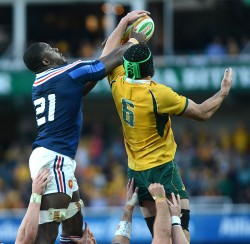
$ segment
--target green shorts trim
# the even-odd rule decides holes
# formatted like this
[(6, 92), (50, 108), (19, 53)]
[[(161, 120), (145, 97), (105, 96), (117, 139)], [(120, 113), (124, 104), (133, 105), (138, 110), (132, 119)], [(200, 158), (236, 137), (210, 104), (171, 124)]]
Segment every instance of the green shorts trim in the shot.
[(127, 174), (129, 179), (134, 178), (135, 182), (135, 187), (139, 187), (139, 203), (142, 207), (142, 202), (146, 200), (154, 201), (151, 195), (148, 190), (149, 185), (152, 183), (159, 183), (163, 185), (167, 194), (171, 194), (171, 192), (176, 193), (174, 194), (179, 194), (182, 199), (188, 199), (188, 195), (179, 173), (177, 164), (172, 161), (161, 165), (147, 170), (139, 171), (135, 171), (129, 168), (128, 167)]

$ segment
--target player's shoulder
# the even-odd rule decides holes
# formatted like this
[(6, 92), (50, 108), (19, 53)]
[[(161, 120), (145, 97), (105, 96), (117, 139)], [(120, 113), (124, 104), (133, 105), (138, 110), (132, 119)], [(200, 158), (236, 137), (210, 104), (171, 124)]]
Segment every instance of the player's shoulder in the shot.
[(149, 88), (156, 98), (157, 97), (159, 99), (171, 98), (176, 96), (177, 95), (178, 95), (172, 88), (166, 85), (161, 83), (157, 83), (153, 81), (152, 80), (151, 84), (150, 88)]
[(37, 87), (43, 84), (48, 84), (48, 80), (49, 81), (57, 79), (66, 73), (70, 71), (75, 67), (79, 67), (77, 66), (83, 62), (80, 60), (77, 61), (70, 64), (66, 64), (61, 66), (49, 69), (41, 73), (36, 74), (36, 76), (35, 80), (33, 84), (33, 87)]
[(174, 90), (170, 87), (164, 84), (156, 82), (157, 81), (151, 80), (151, 85), (153, 89), (161, 91), (167, 91), (165, 90), (169, 91), (173, 91)]
[(112, 74), (113, 73), (115, 75), (124, 75), (125, 73), (125, 71), (123, 65), (121, 65), (117, 67), (113, 70)]
[(53, 70), (57, 72), (57, 70), (60, 71), (58, 70), (66, 71), (70, 71), (74, 69), (76, 69), (82, 66), (94, 65), (100, 63), (101, 61), (95, 59), (91, 60), (82, 60), (80, 59), (76, 61), (65, 65), (61, 67), (56, 68), (56, 70)]
[(111, 82), (114, 80), (115, 80), (119, 77), (123, 77), (125, 75), (125, 71), (123, 67), (123, 65), (121, 65), (117, 67), (108, 75), (108, 81)]
[(102, 61), (98, 59), (92, 59), (88, 60), (79, 60), (74, 62), (70, 64), (68, 64), (69, 66), (84, 65), (94, 65), (100, 63), (102, 63)]

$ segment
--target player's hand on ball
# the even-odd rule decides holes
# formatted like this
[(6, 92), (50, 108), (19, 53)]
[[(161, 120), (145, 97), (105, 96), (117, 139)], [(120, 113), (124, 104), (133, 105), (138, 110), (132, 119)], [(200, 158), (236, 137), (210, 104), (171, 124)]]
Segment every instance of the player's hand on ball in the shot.
[(221, 83), (221, 91), (222, 91), (224, 96), (227, 96), (229, 93), (231, 86), (232, 86), (233, 74), (232, 68), (227, 69), (225, 70), (223, 79)]
[(124, 20), (128, 23), (126, 24), (131, 24), (135, 21), (141, 17), (148, 15), (150, 15), (150, 12), (143, 10), (136, 10), (129, 12), (124, 18)]
[[(145, 15), (141, 17), (132, 22), (131, 24), (127, 25), (127, 27), (123, 35), (121, 42), (123, 44), (127, 42), (128, 41), (132, 31), (134, 30), (135, 32), (144, 34), (146, 37), (146, 42), (151, 38), (154, 32), (154, 23), (153, 19), (149, 16), (147, 15)], [(128, 18), (130, 19), (129, 21), (131, 21), (134, 17), (132, 18)], [(122, 20), (124, 21), (128, 21), (128, 20)], [(139, 13), (137, 16), (140, 15)], [(140, 13), (143, 14), (145, 13)]]
[(130, 38), (134, 38), (141, 44), (145, 44), (146, 42), (146, 35), (145, 35), (141, 33), (137, 33), (134, 29), (132, 30), (131, 30), (130, 34)]

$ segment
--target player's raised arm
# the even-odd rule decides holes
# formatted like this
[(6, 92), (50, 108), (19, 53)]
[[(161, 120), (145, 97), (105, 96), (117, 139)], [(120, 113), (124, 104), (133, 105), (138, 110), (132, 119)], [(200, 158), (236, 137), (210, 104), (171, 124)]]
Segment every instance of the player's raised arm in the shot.
[[(139, 18), (149, 14), (149, 12), (147, 11), (141, 10), (137, 10), (129, 13), (124, 17), (122, 19), (117, 26), (110, 36), (105, 42), (104, 48), (99, 60), (103, 62), (105, 67), (105, 75), (109, 74), (112, 70), (121, 64), (122, 64), (122, 56), (126, 49), (133, 45), (133, 40), (131, 40), (126, 44), (123, 46), (121, 46), (121, 40), (127, 26), (132, 23)], [(84, 89), (83, 96), (85, 96), (94, 88), (98, 81), (93, 81), (85, 84)], [(144, 35), (132, 32), (131, 37), (136, 38), (135, 43), (142, 42), (145, 40)], [(139, 41), (137, 42), (136, 41), (137, 39)]]
[(164, 186), (158, 183), (153, 183), (151, 184), (150, 184), (148, 189), (151, 195), (155, 201), (156, 207), (156, 216), (154, 224), (154, 235), (152, 244), (162, 244), (160, 243), (170, 244), (171, 242), (171, 235), (170, 218), (170, 214), (166, 198)]
[(32, 186), (32, 193), (29, 206), (21, 224), (18, 231), (15, 244), (33, 244), (35, 240), (37, 233), (38, 228), (39, 216), (41, 201), (41, 197), (45, 190), (47, 184), (50, 180), (51, 178), (49, 177), (50, 173), (49, 169), (44, 169), (46, 170), (41, 171), (33, 181)]
[(223, 79), (221, 83), (221, 89), (213, 96), (203, 102), (204, 103), (198, 104), (196, 103), (190, 99), (188, 101), (188, 105), (186, 109), (183, 113), (182, 116), (190, 118), (196, 120), (204, 121), (209, 119), (218, 109), (221, 105), (226, 96), (229, 94), (230, 89), (232, 85), (233, 73), (232, 68), (230, 68), (225, 70)]
[(105, 56), (103, 56), (100, 58), (98, 59), (104, 64), (105, 70), (105, 74), (107, 75), (111, 73), (115, 68), (122, 64), (123, 61), (122, 58), (123, 55), (128, 48), (135, 44), (141, 43), (141, 42), (145, 43), (146, 39), (145, 35), (140, 33), (131, 32), (131, 35), (133, 35), (133, 38), (130, 38), (127, 43), (126, 43), (123, 45), (121, 45), (117, 48), (116, 48), (110, 53)]
[(136, 10), (129, 13), (124, 17), (121, 20), (118, 25), (108, 38), (106, 42), (102, 53), (101, 56), (102, 57), (108, 54), (116, 48), (120, 46), (122, 38), (127, 26), (132, 23), (139, 18), (150, 14), (148, 11), (140, 10)]
[(113, 244), (129, 244), (130, 242), (130, 236), (132, 229), (132, 216), (134, 208), (138, 200), (138, 189), (137, 187), (134, 192), (134, 188), (134, 179), (130, 180), (127, 185), (127, 202), (121, 220), (118, 225), (117, 228), (115, 235), (112, 241)]
[(169, 201), (167, 198), (168, 205), (169, 203), (169, 208), (171, 217), (172, 227), (172, 243), (175, 244), (189, 244), (189, 242), (186, 237), (183, 231), (181, 224), (181, 218), (180, 220), (181, 212), (181, 202), (180, 195), (175, 196), (175, 194), (173, 193), (171, 193), (172, 201)]

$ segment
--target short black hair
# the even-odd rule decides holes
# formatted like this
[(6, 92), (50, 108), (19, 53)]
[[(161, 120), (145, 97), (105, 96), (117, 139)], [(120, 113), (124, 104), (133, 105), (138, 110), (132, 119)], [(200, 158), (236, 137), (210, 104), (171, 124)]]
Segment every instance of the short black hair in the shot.
[(40, 69), (43, 65), (42, 61), (44, 57), (44, 52), (46, 45), (45, 43), (41, 42), (37, 42), (28, 47), (25, 52), (23, 56), (23, 60), (28, 69), (29, 69), (34, 72), (35, 72)]
[[(153, 57), (150, 50), (148, 46), (144, 44), (135, 44), (126, 50), (123, 56), (123, 57), (126, 61), (134, 63), (138, 63), (140, 72), (140, 77), (135, 77), (138, 78), (143, 78), (149, 76), (153, 77), (154, 74)], [(136, 76), (135, 75), (133, 71), (133, 69), (128, 69), (126, 73), (128, 78), (132, 78)]]

